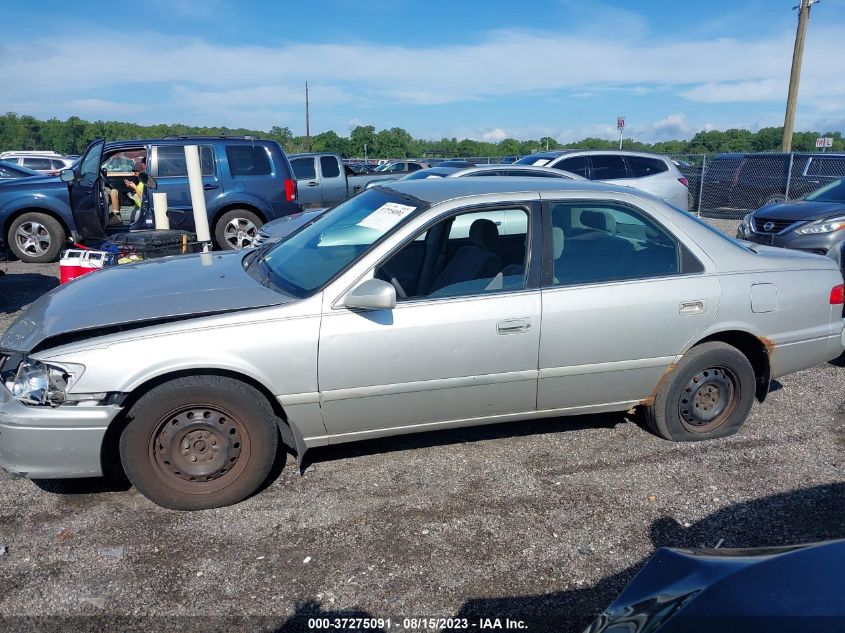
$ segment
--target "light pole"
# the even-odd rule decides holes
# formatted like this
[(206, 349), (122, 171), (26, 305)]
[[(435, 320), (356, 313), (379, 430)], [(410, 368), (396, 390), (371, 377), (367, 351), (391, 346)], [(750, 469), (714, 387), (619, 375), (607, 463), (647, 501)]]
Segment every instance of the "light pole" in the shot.
[(799, 11), (797, 28), (794, 46), (784, 125), (782, 145), (782, 152), (791, 152), (798, 91), (807, 23), (810, 13), (811, 6), (821, 0), (800, 0), (800, 4), (793, 8)]

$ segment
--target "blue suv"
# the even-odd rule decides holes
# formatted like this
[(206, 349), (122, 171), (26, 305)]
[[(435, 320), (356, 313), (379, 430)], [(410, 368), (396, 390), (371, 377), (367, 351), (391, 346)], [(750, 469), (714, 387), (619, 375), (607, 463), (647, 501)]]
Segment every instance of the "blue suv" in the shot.
[[(221, 249), (240, 249), (250, 247), (263, 223), (300, 211), (296, 182), (288, 159), (278, 142), (244, 137), (182, 137), (149, 140), (123, 141), (106, 144), (103, 138), (93, 141), (76, 164), (56, 177), (48, 176), (0, 181), (0, 249), (5, 245), (22, 261), (36, 263), (54, 261), (68, 240), (107, 239), (116, 233), (132, 230), (154, 228), (151, 188), (167, 193), (169, 222), (172, 229), (194, 230), (194, 225), (184, 149), (189, 144), (199, 146), (208, 218), (214, 241)], [(130, 184), (140, 180), (149, 183), (138, 201), (132, 200)], [(108, 188), (117, 190), (118, 210), (114, 206)], [(140, 163), (147, 171), (136, 176), (132, 173)]]

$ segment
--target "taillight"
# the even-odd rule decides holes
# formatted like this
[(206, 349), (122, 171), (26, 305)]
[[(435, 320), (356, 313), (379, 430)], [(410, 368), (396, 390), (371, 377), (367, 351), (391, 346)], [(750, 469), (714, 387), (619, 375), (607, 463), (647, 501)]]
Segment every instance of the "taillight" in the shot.
[(284, 182), (285, 198), (286, 201), (291, 202), (296, 201), (298, 192), (296, 180), (290, 178), (286, 178)]
[(835, 286), (831, 289), (830, 296), (829, 300), (831, 305), (837, 305), (845, 303), (845, 284), (842, 284)]
[(689, 181), (684, 177), (679, 177), (678, 180), (681, 184), (687, 187), (689, 187)]

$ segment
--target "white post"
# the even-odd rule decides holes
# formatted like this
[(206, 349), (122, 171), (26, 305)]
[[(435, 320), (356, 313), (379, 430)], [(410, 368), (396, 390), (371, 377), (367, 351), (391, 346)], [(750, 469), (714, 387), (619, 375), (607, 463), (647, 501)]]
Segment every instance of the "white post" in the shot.
[(153, 199), (154, 215), (155, 220), (154, 225), (157, 230), (166, 230), (170, 229), (169, 220), (167, 213), (167, 196), (166, 192), (154, 192), (152, 195)]
[(185, 152), (190, 191), (196, 232), (198, 241), (203, 244), (203, 252), (209, 252), (211, 239), (204, 194), (199, 153), (199, 147), (195, 145), (185, 145)]

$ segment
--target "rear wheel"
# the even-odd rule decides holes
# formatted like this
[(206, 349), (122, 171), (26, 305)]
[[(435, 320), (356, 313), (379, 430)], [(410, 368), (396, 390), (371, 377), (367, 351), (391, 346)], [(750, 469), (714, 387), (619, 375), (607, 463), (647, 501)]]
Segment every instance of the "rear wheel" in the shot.
[(238, 250), (252, 247), (263, 222), (255, 213), (242, 209), (233, 209), (223, 214), (218, 220), (215, 226), (215, 239), (220, 248), (226, 250)]
[(23, 214), (14, 220), (10, 226), (7, 238), (7, 243), (15, 256), (23, 262), (32, 263), (45, 263), (54, 261), (58, 255), (66, 239), (66, 233), (60, 222), (51, 216), (38, 212), (29, 212)]
[(752, 407), (755, 391), (755, 377), (753, 368), (747, 358), (737, 349), (724, 343), (715, 341), (699, 345), (691, 349), (658, 388), (653, 405), (645, 407), (645, 416), (651, 430), (663, 438), (675, 441), (692, 441), (719, 438), (735, 433), (745, 421)]
[(145, 496), (160, 506), (178, 510), (194, 510), (219, 507), (237, 503), (255, 492), (267, 477), (273, 464), (278, 446), (278, 434), (272, 409), (264, 396), (252, 387), (233, 379), (215, 376), (203, 376), (177, 379), (154, 388), (138, 400), (128, 413), (129, 423), (120, 438), (121, 461), (129, 480)]

